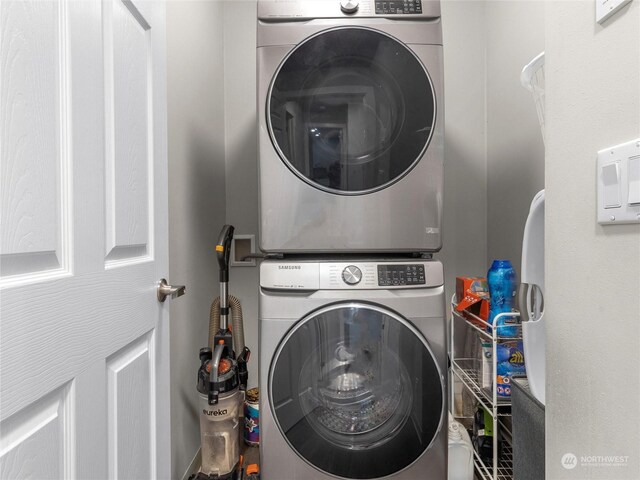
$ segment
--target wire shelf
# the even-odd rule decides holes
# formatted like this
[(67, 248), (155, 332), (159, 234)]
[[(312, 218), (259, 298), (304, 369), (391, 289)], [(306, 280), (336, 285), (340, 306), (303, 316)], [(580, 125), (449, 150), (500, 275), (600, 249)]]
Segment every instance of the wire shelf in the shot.
[(474, 450), (474, 464), (476, 471), (482, 480), (513, 480), (513, 454), (512, 447), (507, 442), (503, 442), (501, 455), (498, 459), (498, 464), (494, 478), (493, 467), (490, 465), (486, 465)]
[[(496, 360), (496, 352), (497, 346), (504, 342), (522, 339), (522, 332), (520, 320), (520, 313), (516, 311), (496, 315), (494, 319), (494, 325), (467, 311), (461, 313), (456, 311), (455, 295), (451, 302), (451, 334), (453, 343), (454, 332), (461, 325), (468, 331), (474, 332), (486, 341), (491, 342), (492, 352), (491, 386), (483, 388), (483, 381), (477, 367), (478, 358), (456, 358), (452, 342), (451, 347), (451, 370), (454, 379), (458, 380), (472, 395), (480, 406), (491, 415), (494, 435), (493, 440), (494, 455), (492, 461), (488, 464), (483, 461), (474, 449), (474, 464), (478, 479), (487, 480), (513, 480), (513, 468), (512, 435), (508, 421), (511, 416), (511, 398), (497, 396), (496, 373), (497, 369)], [(506, 317), (516, 321), (506, 326), (517, 326), (517, 336), (505, 336), (500, 333), (502, 326), (498, 325), (498, 321)], [(498, 455), (498, 439), (502, 447)]]
[[(451, 304), (452, 308), (451, 311), (454, 316), (466, 322), (468, 326), (489, 340), (498, 342), (503, 341), (522, 339), (522, 330), (520, 321), (520, 312), (515, 311), (498, 314), (494, 319), (494, 323), (504, 318), (509, 318), (516, 319), (517, 324), (499, 325), (494, 328), (491, 324), (472, 313), (467, 311), (461, 312), (456, 311), (457, 304), (453, 300)], [(517, 335), (513, 336), (504, 335), (500, 332), (509, 327), (517, 327)]]
[[(493, 404), (491, 392), (480, 385), (478, 373), (473, 364), (476, 359), (466, 358), (461, 358), (452, 360), (453, 372), (456, 376), (470, 391), (479, 403), (493, 416)], [(510, 416), (510, 411), (504, 412), (502, 408), (511, 406), (511, 398), (504, 398), (497, 401), (496, 406), (499, 409), (496, 416)]]

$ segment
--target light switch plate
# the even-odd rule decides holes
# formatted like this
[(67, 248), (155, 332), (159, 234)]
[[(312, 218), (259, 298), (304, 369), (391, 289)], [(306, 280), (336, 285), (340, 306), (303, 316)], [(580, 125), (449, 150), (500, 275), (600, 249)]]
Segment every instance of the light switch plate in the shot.
[(638, 189), (640, 189), (640, 139), (632, 141), (598, 151), (597, 166), (597, 217), (598, 223), (605, 225), (609, 224), (640, 223), (640, 203)]
[(620, 198), (620, 192), (621, 188), (620, 181), (620, 161), (613, 161), (615, 162), (603, 165), (600, 171), (602, 176), (603, 186), (603, 200), (605, 209), (621, 207)]
[(631, 0), (596, 0), (596, 21), (601, 24), (618, 11), (625, 5), (631, 2)]
[(629, 178), (629, 182), (628, 203), (634, 205), (640, 205), (640, 156), (629, 158), (628, 174)]

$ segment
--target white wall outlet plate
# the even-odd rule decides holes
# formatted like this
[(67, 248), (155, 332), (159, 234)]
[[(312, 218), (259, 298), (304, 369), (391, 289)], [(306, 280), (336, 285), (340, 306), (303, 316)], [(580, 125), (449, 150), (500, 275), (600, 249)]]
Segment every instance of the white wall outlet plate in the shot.
[(625, 5), (631, 2), (633, 0), (596, 0), (596, 21), (601, 24), (618, 11)]
[(640, 138), (627, 143), (604, 149), (598, 152), (597, 167), (597, 215), (598, 223), (605, 225), (609, 224), (640, 223)]

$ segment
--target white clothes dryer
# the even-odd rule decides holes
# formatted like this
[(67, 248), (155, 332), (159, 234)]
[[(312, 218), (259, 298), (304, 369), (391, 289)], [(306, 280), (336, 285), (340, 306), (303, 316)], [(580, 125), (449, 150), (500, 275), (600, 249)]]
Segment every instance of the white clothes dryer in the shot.
[(336, 478), (348, 479), (447, 480), (447, 372), (445, 305), (442, 264), (436, 261), (408, 260), (296, 261), (263, 261), (260, 272), (259, 353), (260, 357), (261, 473), (263, 480), (325, 479)]
[(424, 0), (361, 1), (293, 0), (283, 1), (259, 0), (257, 42), (260, 196), (260, 248), (266, 252), (294, 253), (341, 252), (431, 252), (441, 249), (441, 224), (443, 185), (443, 78), (442, 33), (439, 2)]

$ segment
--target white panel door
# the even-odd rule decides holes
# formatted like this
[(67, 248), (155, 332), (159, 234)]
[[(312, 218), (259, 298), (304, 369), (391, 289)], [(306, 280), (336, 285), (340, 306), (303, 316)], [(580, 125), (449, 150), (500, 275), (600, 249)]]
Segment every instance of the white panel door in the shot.
[(0, 479), (168, 479), (170, 470), (168, 303), (159, 303), (156, 296), (157, 281), (168, 274), (166, 113), (164, 5), (159, 2), (121, 0), (1, 0), (0, 9)]

